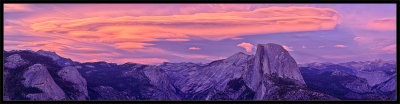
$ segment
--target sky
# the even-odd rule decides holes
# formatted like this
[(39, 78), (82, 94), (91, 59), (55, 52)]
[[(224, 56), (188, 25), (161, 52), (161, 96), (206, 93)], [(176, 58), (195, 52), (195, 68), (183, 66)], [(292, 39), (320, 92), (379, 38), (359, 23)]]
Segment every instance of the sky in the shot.
[(208, 63), (212, 61), (226, 58), (241, 51), (247, 54), (255, 54), (257, 44), (275, 43), (282, 45), (299, 64), (315, 62), (327, 62), (336, 63), (354, 61), (365, 61), (378, 59), (389, 60), (396, 60), (396, 4), (391, 4), (4, 4), (4, 50), (43, 50), (56, 52), (60, 56), (81, 62), (106, 61), (120, 64), (128, 62), (147, 64), (158, 64), (164, 62), (183, 62)]

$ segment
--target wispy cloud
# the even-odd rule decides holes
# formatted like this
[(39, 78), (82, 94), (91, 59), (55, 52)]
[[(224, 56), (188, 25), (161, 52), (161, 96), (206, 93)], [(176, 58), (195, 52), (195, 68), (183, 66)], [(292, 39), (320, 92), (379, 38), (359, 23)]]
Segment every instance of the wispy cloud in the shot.
[(191, 47), (187, 49), (191, 50), (200, 50), (200, 48), (196, 47)]
[(334, 47), (343, 48), (348, 46), (342, 45), (334, 45)]
[(4, 4), (4, 12), (23, 12), (32, 11), (32, 9), (31, 9), (29, 4)]
[(378, 18), (380, 19), (376, 19), (369, 22), (365, 27), (367, 29), (375, 30), (380, 31), (396, 30), (396, 18)]
[(289, 47), (284, 45), (282, 46), (285, 50), (290, 51), (295, 51), (291, 48), (293, 47)]
[(382, 51), (384, 51), (386, 53), (396, 53), (396, 44), (392, 44), (392, 45), (387, 46), (383, 48), (382, 47)]

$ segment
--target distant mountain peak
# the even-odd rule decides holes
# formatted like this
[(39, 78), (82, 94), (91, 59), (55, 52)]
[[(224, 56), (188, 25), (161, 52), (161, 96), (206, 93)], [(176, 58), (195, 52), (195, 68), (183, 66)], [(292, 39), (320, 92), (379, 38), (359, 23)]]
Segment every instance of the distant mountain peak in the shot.
[(54, 52), (50, 51), (39, 50), (35, 53), (52, 58), (53, 60), (57, 60), (61, 58), (61, 57)]

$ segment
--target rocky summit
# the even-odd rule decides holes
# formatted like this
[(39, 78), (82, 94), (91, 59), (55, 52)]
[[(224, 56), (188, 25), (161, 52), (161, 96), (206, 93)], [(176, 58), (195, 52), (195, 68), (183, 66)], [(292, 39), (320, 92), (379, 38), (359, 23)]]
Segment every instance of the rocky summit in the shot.
[[(181, 63), (172, 63), (166, 62), (159, 65), (148, 65), (133, 63), (119, 64), (103, 62), (89, 62), (83, 63), (75, 62), (70, 59), (59, 56), (54, 52), (50, 52), (42, 50), (36, 52), (28, 50), (22, 50), (4, 51), (4, 57), (5, 63), (3, 79), (4, 87), (4, 99), (7, 100), (395, 100), (396, 75), (393, 71), (393, 63), (377, 62), (382, 68), (377, 69), (372, 65), (361, 67), (365, 64), (357, 64), (352, 63), (342, 64), (333, 64), (315, 63), (307, 65), (303, 65), (299, 68), (293, 57), (280, 45), (272, 43), (266, 44), (259, 44), (255, 55), (250, 55), (240, 52), (233, 55), (225, 59), (217, 60), (206, 64), (185, 62)], [(375, 79), (367, 79), (363, 73), (375, 71), (384, 73), (381, 78)]]

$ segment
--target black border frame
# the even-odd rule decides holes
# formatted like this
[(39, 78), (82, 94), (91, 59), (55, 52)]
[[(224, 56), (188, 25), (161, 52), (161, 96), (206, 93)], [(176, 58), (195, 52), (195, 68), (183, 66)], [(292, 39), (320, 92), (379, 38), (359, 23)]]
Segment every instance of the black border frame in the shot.
[[(303, 4), (307, 3), (316, 4), (396, 4), (397, 9), (399, 6), (400, 0), (92, 0), (32, 0), (1, 0), (1, 9), (3, 16), (1, 16), (2, 20), (1, 22), (4, 27), (4, 4), (40, 4), (49, 4), (58, 3), (77, 4), (113, 4), (128, 3), (151, 4), (159, 3), (170, 4), (190, 4), (194, 3), (207, 4), (211, 3), (215, 4), (219, 4), (223, 3), (228, 4), (242, 4), (257, 3), (280, 4)], [(3, 101), (3, 94), (1, 96), (1, 104), (12, 103), (64, 103), (68, 104), (75, 103), (128, 103), (155, 103), (172, 104), (181, 103), (185, 104), (190, 103), (208, 103), (212, 104), (219, 103), (228, 103), (226, 104), (235, 103), (241, 103), (245, 104), (250, 103), (258, 103), (262, 104), (269, 103), (305, 104), (316, 103), (326, 104), (327, 103), (335, 103), (362, 104), (400, 104), (399, 87), (399, 77), (396, 76), (397, 84), (397, 97), (396, 101), (343, 101), (229, 101), (203, 101), (193, 100), (171, 101), (139, 101), (98, 101), (94, 100), (82, 101)], [(2, 47), (4, 51), (4, 29), (2, 35), (3, 38), (2, 43)], [(396, 44), (398, 44), (398, 33), (396, 30)], [(396, 10), (396, 18), (400, 17), (399, 16), (399, 12), (400, 11)], [(396, 54), (396, 67), (399, 62), (397, 62), (398, 58), (397, 52)], [(397, 30), (399, 30), (398, 23), (400, 22), (396, 21)], [(395, 73), (399, 76), (399, 70)], [(3, 88), (3, 80), (1, 80), (2, 84), (2, 88)], [(396, 47), (396, 51), (400, 48)], [(3, 60), (0, 61), (4, 64)], [(3, 71), (1, 71), (1, 72), (3, 76)], [(3, 93), (2, 89), (1, 91), (0, 92)], [(4, 59), (3, 54), (2, 57)]]

